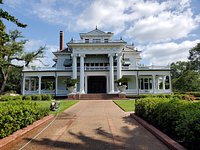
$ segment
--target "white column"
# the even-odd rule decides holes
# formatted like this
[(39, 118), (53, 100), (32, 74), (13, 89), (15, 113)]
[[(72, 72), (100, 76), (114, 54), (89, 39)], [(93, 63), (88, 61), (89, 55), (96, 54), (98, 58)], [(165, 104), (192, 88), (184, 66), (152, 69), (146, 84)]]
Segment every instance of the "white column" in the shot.
[(72, 77), (73, 79), (77, 79), (77, 58), (76, 54), (74, 54), (72, 55), (73, 59), (72, 70)]
[(162, 79), (163, 90), (165, 90), (165, 76), (163, 76)]
[(83, 54), (81, 54), (80, 57), (80, 93), (84, 94), (85, 93), (84, 88), (84, 59), (85, 55)]
[(139, 94), (139, 90), (138, 77), (138, 72), (136, 76), (135, 75), (136, 82), (136, 86), (137, 94)]
[(122, 75), (121, 73), (122, 63), (121, 64), (122, 55), (120, 54), (118, 54), (117, 59), (117, 79), (120, 79)]
[(87, 83), (87, 76), (85, 76), (85, 93), (87, 94), (88, 93), (87, 88), (88, 90)]
[(39, 90), (38, 88), (39, 93), (37, 94), (41, 94), (41, 76), (37, 76), (39, 77)]
[(113, 61), (113, 57), (114, 55), (113, 54), (109, 54), (109, 62), (110, 66), (109, 64), (110, 73), (109, 71), (110, 81), (110, 93), (114, 93), (114, 74)]
[(153, 93), (156, 93), (156, 82), (155, 75), (152, 75), (153, 78), (152, 83)]
[(172, 87), (171, 78), (171, 74), (169, 74), (169, 88), (172, 94)]
[(23, 76), (23, 80), (22, 83), (23, 81), (22, 86), (22, 95), (26, 94), (25, 93), (25, 80), (26, 78), (24, 74)]
[(55, 93), (56, 97), (58, 93), (58, 77), (59, 76), (55, 75)]
[[(28, 83), (29, 88), (28, 86), (28, 91), (31, 91), (31, 78), (30, 77), (28, 81), (29, 85)], [(35, 86), (35, 85), (34, 84), (34, 86)]]

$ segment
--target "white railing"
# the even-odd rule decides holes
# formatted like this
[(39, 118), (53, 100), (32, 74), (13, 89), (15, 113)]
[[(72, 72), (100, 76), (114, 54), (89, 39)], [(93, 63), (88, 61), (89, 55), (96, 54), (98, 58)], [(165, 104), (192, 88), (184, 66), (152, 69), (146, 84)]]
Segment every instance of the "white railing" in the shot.
[(65, 96), (69, 93), (68, 92), (67, 90), (57, 90), (57, 94), (55, 95), (60, 96)]
[[(151, 65), (153, 66), (122, 66), (122, 70), (154, 70), (159, 69), (157, 70), (162, 69), (160, 70), (165, 69), (170, 69), (170, 66), (157, 66)], [(32, 67), (24, 67), (23, 71), (48, 71), (46, 70), (50, 71), (49, 70), (55, 71), (53, 70), (60, 70), (54, 67), (36, 67), (30, 66)], [(109, 66), (84, 66), (85, 70), (109, 70)], [(64, 70), (72, 70), (72, 67), (66, 67), (64, 68), (62, 69)], [(117, 66), (114, 66), (114, 70), (117, 70)], [(77, 67), (78, 70), (80, 70), (80, 67)]]
[(153, 66), (122, 66), (122, 70), (132, 70), (130, 69), (135, 70), (154, 70), (159, 69), (157, 70), (162, 69), (170, 69), (170, 66), (157, 66), (151, 65)]
[(55, 90), (41, 90), (41, 94), (55, 94)]
[(54, 67), (42, 67), (28, 66), (30, 67), (25, 67), (24, 66), (23, 71), (40, 71), (53, 70), (58, 70)]
[(85, 66), (85, 70), (108, 70), (109, 68), (109, 66)]
[(90, 40), (89, 41), (81, 40), (72, 40), (69, 42), (70, 44), (73, 43), (80, 43), (93, 44), (104, 43), (102, 44), (109, 43), (118, 43), (123, 42), (125, 41), (118, 39), (120, 40), (110, 40), (106, 41), (102, 40), (98, 41), (100, 40), (96, 41)]
[(39, 94), (39, 91), (25, 91), (24, 94), (27, 95), (25, 94), (29, 95), (34, 94)]

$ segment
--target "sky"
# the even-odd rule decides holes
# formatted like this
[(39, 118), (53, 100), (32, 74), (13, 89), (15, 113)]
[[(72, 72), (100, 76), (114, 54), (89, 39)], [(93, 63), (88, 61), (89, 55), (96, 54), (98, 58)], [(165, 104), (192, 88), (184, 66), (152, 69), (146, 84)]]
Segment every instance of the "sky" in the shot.
[(141, 64), (164, 66), (177, 61), (187, 61), (190, 49), (200, 42), (200, 0), (27, 0), (3, 0), (4, 4), (0, 6), (12, 15), (14, 15), (19, 21), (28, 25), (26, 28), (19, 28), (13, 23), (3, 20), (7, 27), (7, 31), (17, 29), (21, 31), (24, 36), (28, 41), (25, 46), (25, 51), (35, 51), (41, 46), (46, 45), (45, 56), (43, 59), (44, 64), (42, 64), (38, 61), (33, 63), (32, 65), (41, 66), (45, 65), (50, 67), (53, 63), (53, 56), (52, 52), (57, 51), (59, 47), (59, 31), (64, 31), (65, 44), (72, 39), (80, 40), (79, 33), (85, 33), (95, 29), (96, 25), (102, 31), (115, 33), (113, 39), (120, 39), (121, 36), (128, 44), (134, 43), (135, 47), (143, 53), (141, 53), (142, 59)]

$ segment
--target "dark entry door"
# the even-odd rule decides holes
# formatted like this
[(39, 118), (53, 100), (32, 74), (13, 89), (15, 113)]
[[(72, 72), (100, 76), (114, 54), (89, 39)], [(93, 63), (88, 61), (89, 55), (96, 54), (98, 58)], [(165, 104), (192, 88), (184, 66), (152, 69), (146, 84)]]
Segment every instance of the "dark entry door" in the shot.
[(88, 89), (88, 93), (106, 93), (106, 77), (104, 76), (89, 76), (88, 79), (88, 86), (87, 84)]

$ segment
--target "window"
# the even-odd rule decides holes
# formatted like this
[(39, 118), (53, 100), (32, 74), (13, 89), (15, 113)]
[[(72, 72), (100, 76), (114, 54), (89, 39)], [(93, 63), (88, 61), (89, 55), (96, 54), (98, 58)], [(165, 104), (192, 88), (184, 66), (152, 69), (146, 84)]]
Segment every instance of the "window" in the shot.
[(85, 39), (85, 43), (89, 43), (89, 39)]
[(104, 39), (104, 43), (108, 43), (108, 39)]
[(152, 78), (145, 77), (143, 78), (142, 78), (138, 81), (140, 82), (139, 87), (141, 90), (148, 90), (152, 89)]

